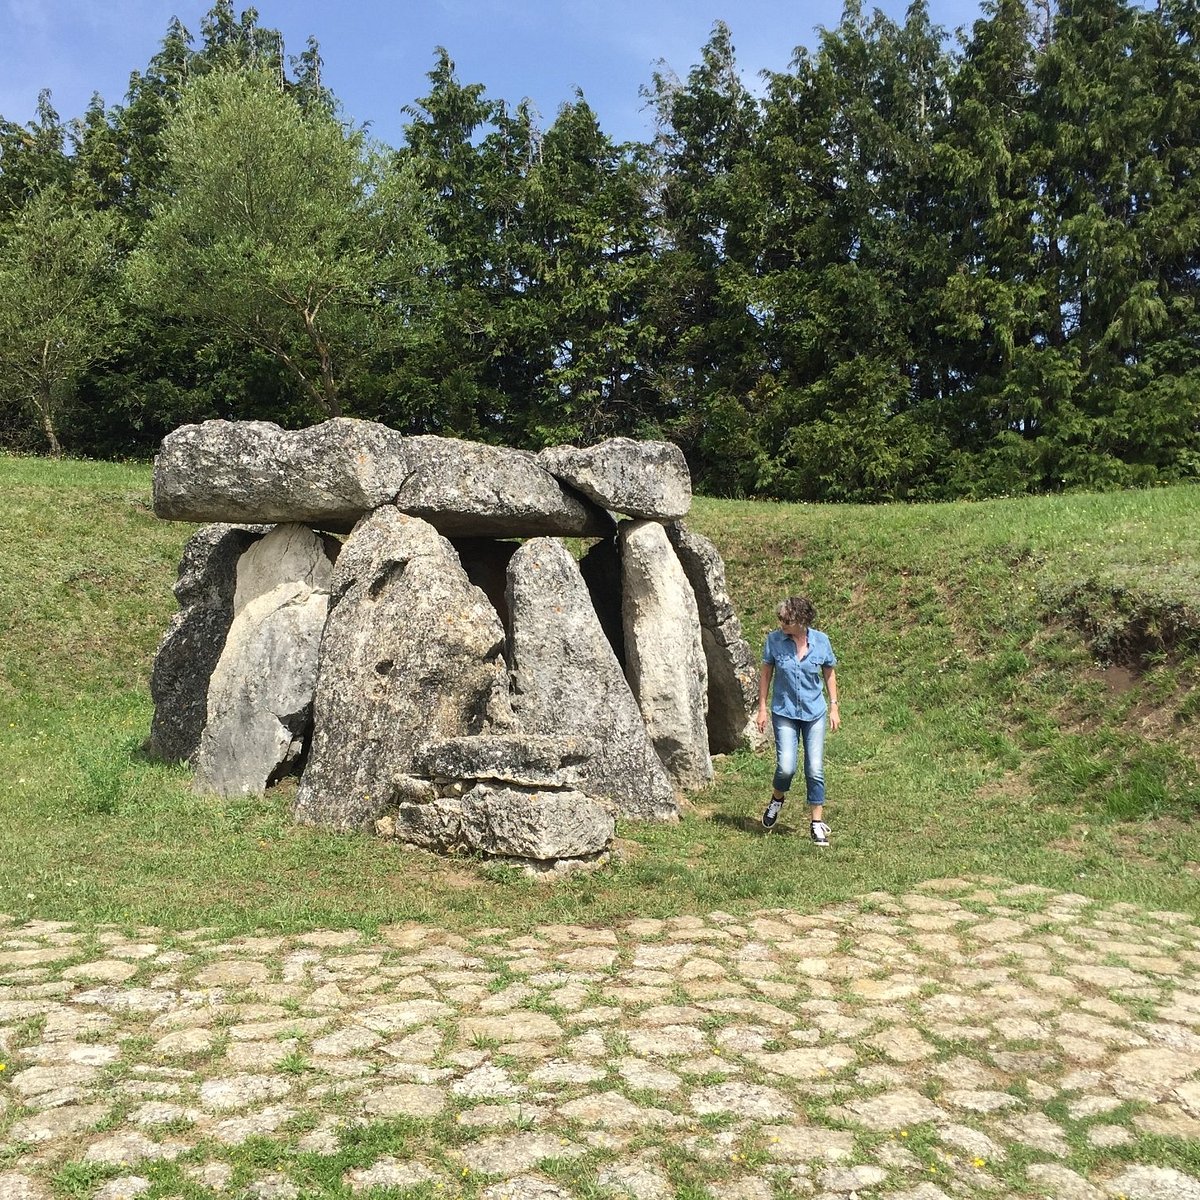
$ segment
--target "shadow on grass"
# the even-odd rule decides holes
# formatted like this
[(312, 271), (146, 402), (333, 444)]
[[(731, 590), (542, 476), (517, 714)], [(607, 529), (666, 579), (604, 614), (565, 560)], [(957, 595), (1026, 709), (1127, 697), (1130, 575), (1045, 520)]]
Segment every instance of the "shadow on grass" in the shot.
[[(722, 826), (726, 828), (760, 836), (764, 836), (769, 832), (763, 828), (760, 818), (738, 814), (718, 813), (713, 813), (708, 818), (713, 824)], [(781, 820), (769, 833), (796, 833), (795, 827)]]

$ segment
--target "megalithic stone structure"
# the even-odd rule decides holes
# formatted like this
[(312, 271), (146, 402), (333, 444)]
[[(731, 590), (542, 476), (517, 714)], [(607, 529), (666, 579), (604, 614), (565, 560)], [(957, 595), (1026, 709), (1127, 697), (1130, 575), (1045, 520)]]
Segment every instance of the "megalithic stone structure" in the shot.
[[(165, 438), (154, 468), (154, 511), (163, 518), (207, 523), (188, 543), (176, 590), (181, 607), (160, 647), (151, 681), (155, 708), (149, 748), (158, 758), (190, 761), (199, 792), (259, 793), (287, 771), (300, 773), (296, 820), (338, 831), (365, 830), (437, 851), (465, 850), (506, 858), (540, 875), (604, 861), (618, 819), (675, 820), (682, 793), (712, 779), (711, 751), (727, 751), (753, 737), (752, 659), (733, 613), (718, 552), (682, 524), (692, 500), (683, 454), (668, 443), (615, 438), (586, 448), (558, 446), (533, 454), (434, 436), (408, 437), (376, 423), (340, 418), (294, 432), (266, 422), (212, 421), (179, 429)], [(562, 538), (595, 539), (581, 570)]]

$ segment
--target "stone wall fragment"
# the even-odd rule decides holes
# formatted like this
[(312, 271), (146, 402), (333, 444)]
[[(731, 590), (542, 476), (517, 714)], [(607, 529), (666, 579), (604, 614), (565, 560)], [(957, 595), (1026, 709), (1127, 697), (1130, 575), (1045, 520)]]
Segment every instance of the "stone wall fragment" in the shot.
[(712, 541), (688, 529), (681, 520), (667, 525), (666, 530), (694, 593), (697, 604), (702, 640), (708, 671), (708, 729), (710, 749), (713, 753), (728, 753), (748, 745), (757, 748), (764, 741), (756, 726), (759, 666), (745, 638), (728, 590), (724, 563)]
[(484, 594), (469, 581), (451, 544), (426, 522), (389, 506), (376, 510), (358, 524), (342, 548), (334, 576), (331, 607), (321, 647), (312, 746), (294, 809), (297, 821), (344, 830), (371, 830), (375, 820), (398, 801), (392, 781), (412, 774), (417, 749), (425, 742), (510, 728), (512, 720), (504, 655), (504, 632), (496, 612)]
[(395, 821), (395, 837), (432, 850), (477, 852), (495, 856), (526, 858), (542, 861), (586, 857), (607, 848), (615, 831), (615, 818), (609, 807), (576, 790), (544, 790), (480, 783), (460, 797), (440, 799), (428, 804), (401, 804)]
[(326, 541), (306, 527), (283, 523), (245, 551), (238, 563), (233, 621), (208, 687), (207, 720), (195, 759), (195, 790), (227, 795), (262, 793), (277, 770), (299, 759), (310, 720), (317, 665), (317, 652), (328, 607), (333, 551)]
[(647, 735), (636, 701), (595, 613), (577, 565), (563, 544), (556, 539), (540, 538), (525, 543), (513, 556), (509, 569), (508, 602), (512, 622), (509, 643), (514, 709), (523, 731), (536, 734), (592, 737), (598, 744), (597, 754), (584, 765), (584, 793), (613, 800), (622, 815), (643, 819), (672, 819), (679, 814), (673, 786)]
[(221, 655), (232, 620), (238, 561), (245, 550), (267, 531), (266, 527), (213, 524), (199, 529), (185, 545), (174, 591), (180, 606), (156, 652), (149, 686), (154, 706), (148, 750), (152, 757), (169, 762), (191, 760), (199, 746), (207, 715), (209, 680)]
[(165, 437), (155, 461), (153, 479), (154, 512), (159, 516), (171, 520), (308, 524), (337, 531), (349, 530), (362, 515), (391, 500), (409, 470), (408, 439), (396, 431), (375, 422), (338, 418), (292, 432), (266, 421), (231, 422), (216, 420), (181, 427)]
[(671, 442), (641, 441), (617, 436), (583, 449), (565, 445), (546, 448), (538, 454), (538, 459), (551, 473), (601, 506), (633, 517), (666, 521), (684, 517), (690, 509), (692, 497), (690, 475), (682, 451)]
[(623, 585), (623, 609), (627, 675), (653, 745), (676, 786), (687, 789), (702, 787), (713, 778), (707, 731), (707, 666), (701, 642), (696, 598), (662, 524), (649, 520), (623, 522), (619, 528)]
[(583, 737), (553, 737), (517, 733), (455, 738), (427, 744), (416, 754), (416, 766), (427, 777), (443, 780), (500, 781), (536, 787), (578, 787), (582, 782), (584, 766), (598, 749), (595, 739)]

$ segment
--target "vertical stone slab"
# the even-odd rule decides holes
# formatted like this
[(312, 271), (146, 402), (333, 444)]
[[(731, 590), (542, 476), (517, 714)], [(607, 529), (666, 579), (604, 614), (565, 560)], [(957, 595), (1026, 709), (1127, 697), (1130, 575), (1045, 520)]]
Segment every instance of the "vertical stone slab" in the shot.
[(713, 753), (726, 753), (748, 746), (756, 749), (765, 739), (756, 726), (758, 665), (746, 640), (727, 588), (725, 565), (716, 547), (706, 538), (688, 529), (681, 520), (667, 525), (666, 530), (694, 593), (698, 609), (702, 640), (708, 671), (708, 730), (710, 749)]
[(194, 790), (224, 795), (261, 794), (278, 770), (299, 760), (310, 724), (319, 643), (327, 612), (333, 568), (333, 545), (303, 525), (280, 524), (246, 551), (238, 562), (233, 618), (224, 647), (209, 684), (206, 723), (195, 762)]
[(509, 644), (514, 710), (524, 732), (551, 736), (580, 735), (597, 740), (597, 754), (582, 768), (583, 792), (612, 799), (621, 815), (641, 819), (674, 819), (679, 811), (672, 783), (649, 740), (636, 702), (593, 608), (579, 569), (564, 545), (556, 539), (540, 538), (526, 542), (513, 556), (509, 567), (508, 600), (512, 623)]
[(623, 522), (619, 528), (622, 570), (626, 672), (654, 747), (676, 785), (686, 789), (699, 788), (711, 781), (713, 774), (707, 734), (707, 665), (701, 644), (700, 625), (695, 596), (663, 526), (653, 520)]
[(210, 524), (198, 530), (185, 545), (174, 592), (180, 606), (157, 650), (149, 683), (154, 707), (148, 749), (152, 757), (169, 762), (194, 759), (207, 719), (209, 681), (223, 650), (233, 617), (237, 567), (241, 555), (268, 530), (265, 526)]
[(512, 728), (502, 624), (484, 592), (471, 584), (451, 543), (428, 523), (388, 505), (361, 519), (342, 548), (334, 575), (332, 603), (321, 644), (312, 746), (294, 809), (297, 821), (342, 830), (371, 830), (377, 818), (397, 805), (422, 743)]

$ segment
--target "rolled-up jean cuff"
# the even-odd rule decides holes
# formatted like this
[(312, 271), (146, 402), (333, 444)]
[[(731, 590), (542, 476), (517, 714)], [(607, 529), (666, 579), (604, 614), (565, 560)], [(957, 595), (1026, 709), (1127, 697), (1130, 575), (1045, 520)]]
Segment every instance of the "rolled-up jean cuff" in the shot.
[(827, 719), (823, 716), (810, 722), (784, 717), (772, 712), (772, 721), (776, 745), (776, 768), (773, 780), (775, 792), (784, 793), (788, 791), (797, 768), (801, 742), (804, 748), (804, 769), (806, 789), (806, 802), (814, 807), (826, 804), (823, 770), (823, 754)]

